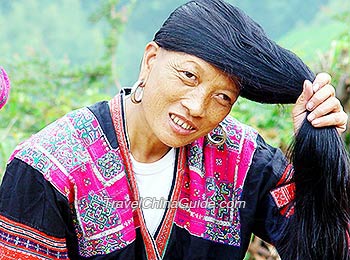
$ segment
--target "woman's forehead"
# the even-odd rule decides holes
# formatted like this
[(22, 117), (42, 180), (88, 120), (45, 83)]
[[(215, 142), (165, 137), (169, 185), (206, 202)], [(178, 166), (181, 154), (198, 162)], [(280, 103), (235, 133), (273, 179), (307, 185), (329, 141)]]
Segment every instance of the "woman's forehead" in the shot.
[(215, 72), (220, 74), (224, 74), (224, 72), (208, 62), (194, 55), (183, 52), (169, 51), (162, 48), (161, 49), (162, 55), (164, 55), (163, 57), (169, 61), (170, 62), (174, 62), (178, 65), (180, 65), (187, 66), (185, 65), (192, 66), (199, 70), (203, 70), (203, 72), (208, 71), (215, 71)]

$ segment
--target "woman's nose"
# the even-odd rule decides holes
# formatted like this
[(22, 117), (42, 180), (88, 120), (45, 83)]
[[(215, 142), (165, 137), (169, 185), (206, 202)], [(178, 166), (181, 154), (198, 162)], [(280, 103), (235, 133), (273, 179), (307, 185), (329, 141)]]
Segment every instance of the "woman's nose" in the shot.
[(206, 106), (206, 94), (201, 91), (192, 91), (181, 101), (182, 105), (186, 108), (191, 116), (196, 117), (203, 117), (205, 116)]

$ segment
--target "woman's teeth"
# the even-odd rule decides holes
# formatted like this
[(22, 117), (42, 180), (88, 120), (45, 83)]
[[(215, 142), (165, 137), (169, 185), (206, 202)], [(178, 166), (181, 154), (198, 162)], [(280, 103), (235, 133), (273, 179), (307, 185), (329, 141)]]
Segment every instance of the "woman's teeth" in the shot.
[(193, 130), (194, 128), (189, 125), (181, 119), (174, 115), (171, 115), (171, 118), (173, 122), (181, 127), (186, 130)]

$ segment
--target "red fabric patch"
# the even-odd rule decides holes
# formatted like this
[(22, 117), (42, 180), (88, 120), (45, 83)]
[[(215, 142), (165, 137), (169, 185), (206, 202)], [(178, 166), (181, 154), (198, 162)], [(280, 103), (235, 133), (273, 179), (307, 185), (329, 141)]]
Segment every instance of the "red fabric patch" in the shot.
[(277, 188), (273, 190), (270, 192), (278, 208), (280, 209), (287, 205), (294, 200), (295, 196), (295, 183), (293, 182)]

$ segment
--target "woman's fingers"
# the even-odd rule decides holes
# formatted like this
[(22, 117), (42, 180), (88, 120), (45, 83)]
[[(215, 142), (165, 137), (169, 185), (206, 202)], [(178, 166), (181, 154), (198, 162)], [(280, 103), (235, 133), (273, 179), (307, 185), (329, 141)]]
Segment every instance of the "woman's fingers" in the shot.
[(314, 127), (320, 127), (331, 126), (335, 126), (337, 130), (339, 133), (343, 133), (346, 129), (348, 117), (346, 113), (344, 111), (340, 111), (338, 112), (334, 112), (330, 114), (314, 119), (311, 123)]
[(331, 80), (331, 76), (327, 73), (323, 72), (318, 74), (317, 74), (315, 79), (313, 83), (313, 91), (316, 92), (325, 85), (330, 84)]
[(335, 95), (335, 89), (332, 85), (328, 84), (325, 84), (327, 85), (318, 88), (318, 89), (313, 95), (308, 102), (306, 106), (307, 110), (312, 111), (321, 104), (331, 97), (334, 97)]
[(342, 111), (342, 107), (339, 100), (336, 97), (332, 96), (327, 99), (319, 105), (313, 109), (311, 113), (307, 117), (310, 122), (316, 119), (329, 114), (333, 112), (338, 112)]
[(335, 126), (338, 132), (341, 133), (345, 131), (347, 126), (348, 116), (344, 111), (340, 101), (335, 95), (335, 89), (330, 83), (331, 78), (329, 74), (325, 73), (319, 73), (313, 83), (313, 91), (314, 93), (308, 102), (306, 106), (307, 110), (311, 111), (307, 118), (311, 123), (314, 127), (318, 127)]
[(293, 109), (293, 119), (295, 132), (297, 132), (301, 125), (307, 110), (311, 113), (306, 117), (314, 127), (318, 127), (335, 126), (340, 134), (346, 130), (348, 118), (347, 114), (344, 111), (340, 101), (335, 95), (335, 88), (330, 84), (331, 76), (327, 73), (319, 73), (312, 84), (309, 80), (304, 82), (304, 88), (302, 93), (299, 97)]

